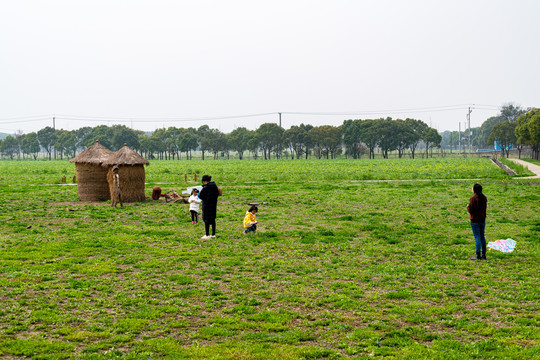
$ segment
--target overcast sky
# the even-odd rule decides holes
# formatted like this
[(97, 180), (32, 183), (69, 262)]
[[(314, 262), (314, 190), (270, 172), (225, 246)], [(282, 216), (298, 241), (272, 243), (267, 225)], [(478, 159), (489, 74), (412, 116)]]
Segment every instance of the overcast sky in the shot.
[(483, 1), (391, 0), (363, 1), (359, 0), (185, 1), (95, 0), (89, 1), (67, 0), (3, 0), (0, 6), (0, 132), (35, 131), (52, 124), (52, 115), (56, 115), (55, 127), (70, 130), (86, 126), (122, 124), (141, 130), (151, 130), (161, 127), (198, 127), (204, 124), (228, 132), (239, 126), (255, 129), (264, 122), (278, 122), (278, 112), (282, 112), (282, 126), (286, 129), (299, 123), (339, 125), (346, 119), (384, 117), (421, 119), (440, 131), (463, 129), (468, 107), (475, 103), (471, 116), (471, 126), (475, 127), (498, 112), (498, 107), (507, 102), (526, 107), (540, 106), (540, 0)]

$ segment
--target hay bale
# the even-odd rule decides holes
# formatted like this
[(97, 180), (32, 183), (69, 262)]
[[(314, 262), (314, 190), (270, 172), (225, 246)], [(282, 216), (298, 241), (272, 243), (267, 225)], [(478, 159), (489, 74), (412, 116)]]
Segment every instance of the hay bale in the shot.
[(120, 178), (120, 186), (122, 193), (122, 198), (123, 202), (144, 202), (146, 198), (145, 193), (145, 171), (143, 165), (126, 166), (118, 165), (119, 169), (118, 173)]
[(76, 174), (73, 178), (73, 182), (77, 182), (77, 188), (79, 197), (81, 201), (87, 201), (110, 200), (109, 186), (107, 180), (107, 168), (101, 166), (105, 160), (109, 159), (114, 153), (96, 141), (95, 143), (70, 161), (76, 164)]
[(107, 180), (107, 169), (103, 167), (92, 164), (85, 163), (76, 164), (76, 176), (78, 180), (77, 185), (78, 195), (81, 201), (90, 201), (109, 200), (110, 198), (109, 186)]
[(120, 186), (122, 193), (122, 198), (123, 202), (143, 202), (146, 198), (144, 191), (145, 191), (145, 172), (144, 165), (149, 165), (149, 162), (137, 153), (125, 145), (102, 164), (105, 166), (118, 166), (119, 170), (118, 172), (120, 179)]

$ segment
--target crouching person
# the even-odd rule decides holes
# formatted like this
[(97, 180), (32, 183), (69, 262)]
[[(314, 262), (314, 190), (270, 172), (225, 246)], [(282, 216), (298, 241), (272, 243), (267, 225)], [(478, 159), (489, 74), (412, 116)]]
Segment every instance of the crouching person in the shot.
[(258, 210), (257, 206), (254, 205), (250, 207), (250, 208), (246, 213), (245, 217), (243, 222), (245, 230), (244, 229), (243, 234), (248, 234), (249, 232), (253, 232), (253, 234), (256, 234), (257, 222), (256, 218), (256, 214)]

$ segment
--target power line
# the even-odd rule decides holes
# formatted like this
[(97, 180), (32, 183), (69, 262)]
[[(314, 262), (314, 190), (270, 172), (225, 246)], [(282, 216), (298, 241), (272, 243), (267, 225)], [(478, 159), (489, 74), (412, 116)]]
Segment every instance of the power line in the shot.
[[(370, 110), (331, 112), (299, 112), (289, 111), (258, 113), (251, 114), (231, 115), (196, 117), (126, 117), (104, 116), (93, 116), (65, 114), (55, 114), (56, 118), (60, 119), (78, 121), (96, 122), (113, 121), (146, 122), (175, 122), (206, 121), (221, 120), (264, 116), (284, 114), (295, 115), (339, 116), (348, 115), (362, 115), (385, 114), (410, 112), (408, 113), (449, 111), (466, 109), (471, 104), (459, 104), (453, 105), (430, 107), (409, 108), (376, 110)], [(35, 116), (27, 116), (4, 118), (0, 118), (0, 123), (23, 122), (28, 122), (48, 120), (54, 115), (37, 115)], [(491, 105), (474, 105), (478, 108), (486, 108), (486, 110), (496, 110), (501, 108), (499, 106)]]
[[(366, 115), (389, 114), (414, 113), (433, 112), (450, 111), (454, 111), (467, 109), (470, 105), (468, 104), (464, 104), (460, 105), (455, 105), (435, 107), (412, 108), (385, 110), (360, 111), (344, 112), (282, 112), (283, 114), (302, 115), (320, 115), (324, 116), (337, 115)], [(491, 110), (495, 111), (500, 109), (500, 107), (491, 105), (484, 105), (481, 109), (487, 110)], [(475, 108), (481, 108), (480, 106)]]
[(51, 116), (49, 115), (29, 115), (27, 116), (10, 117), (4, 118), (0, 118), (0, 120), (16, 120), (20, 119), (22, 120), (26, 119), (41, 118), (46, 118)]
[(246, 114), (240, 115), (231, 115), (208, 117), (149, 117), (145, 118), (135, 117), (96, 117), (90, 116), (68, 115), (56, 115), (57, 118), (79, 121), (115, 121), (138, 122), (178, 122), (201, 121), (207, 121), (231, 119), (242, 118), (265, 116), (278, 114), (276, 112), (271, 112), (267, 113)]
[(37, 119), (26, 119), (26, 120), (21, 118), (21, 119), (12, 118), (8, 120), (7, 118), (0, 121), (0, 124), (4, 124), (21, 123), (33, 122), (44, 121), (50, 121), (51, 117), (52, 116), (47, 116), (49, 117), (44, 117)]
[[(84, 122), (93, 122), (102, 123), (106, 122), (125, 123), (133, 125), (133, 123), (164, 123), (213, 121), (279, 115), (280, 124), (282, 115), (330, 116), (371, 116), (376, 115), (381, 116), (398, 114), (454, 111), (467, 109), (472, 105), (468, 104), (442, 105), (441, 106), (409, 108), (378, 110), (366, 110), (342, 112), (301, 112), (287, 111), (232, 115), (196, 117), (126, 117), (104, 116), (96, 116), (65, 114), (45, 115), (33, 115), (13, 117), (0, 118), (0, 124), (15, 124), (44, 121), (48, 122), (53, 118), (53, 125), (56, 120)], [(474, 104), (475, 109), (493, 111), (500, 110), (501, 106), (481, 104)]]

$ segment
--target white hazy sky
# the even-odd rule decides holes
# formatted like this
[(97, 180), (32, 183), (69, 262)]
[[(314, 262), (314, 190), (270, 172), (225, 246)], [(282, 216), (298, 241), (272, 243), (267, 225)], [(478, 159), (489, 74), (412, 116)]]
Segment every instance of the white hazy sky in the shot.
[[(540, 0), (458, 0), (450, 1), (428, 0), (326, 0), (219, 1), (63, 0), (2, 0), (0, 8), (0, 132), (35, 131), (52, 124), (52, 115), (56, 114), (56, 128), (71, 130), (86, 126), (122, 124), (141, 130), (152, 130), (159, 127), (198, 127), (204, 124), (228, 132), (239, 126), (255, 129), (264, 122), (278, 122), (277, 112), (282, 112), (282, 126), (286, 128), (299, 123), (340, 125), (345, 119), (387, 117), (420, 119), (441, 131), (463, 129), (468, 105), (476, 104), (471, 116), (471, 127), (480, 126), (485, 119), (498, 113), (498, 107), (507, 101), (525, 107), (540, 106)], [(237, 116), (272, 113), (248, 118)]]

